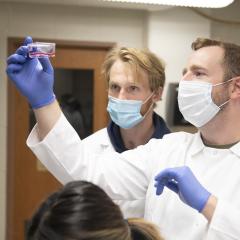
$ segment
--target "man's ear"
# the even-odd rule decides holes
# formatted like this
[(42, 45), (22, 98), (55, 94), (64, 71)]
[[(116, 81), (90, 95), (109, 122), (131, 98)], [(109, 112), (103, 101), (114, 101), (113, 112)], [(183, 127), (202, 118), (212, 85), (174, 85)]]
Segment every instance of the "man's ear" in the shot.
[(239, 98), (240, 100), (240, 76), (235, 78), (234, 78), (233, 82), (233, 86), (231, 94), (232, 99), (236, 99)]
[(162, 100), (163, 87), (159, 87), (158, 89), (154, 91), (154, 93), (153, 98), (152, 98), (154, 102), (156, 102)]

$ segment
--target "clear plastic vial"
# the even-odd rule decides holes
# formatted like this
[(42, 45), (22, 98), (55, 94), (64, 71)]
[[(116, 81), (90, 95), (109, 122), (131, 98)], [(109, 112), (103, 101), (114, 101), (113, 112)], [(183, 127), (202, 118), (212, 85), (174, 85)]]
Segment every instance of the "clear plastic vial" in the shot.
[(35, 57), (39, 58), (46, 57), (54, 57), (55, 55), (55, 45), (57, 44), (53, 43), (40, 42), (36, 42), (34, 43), (30, 43), (26, 46), (28, 46), (28, 53), (30, 58), (35, 58)]

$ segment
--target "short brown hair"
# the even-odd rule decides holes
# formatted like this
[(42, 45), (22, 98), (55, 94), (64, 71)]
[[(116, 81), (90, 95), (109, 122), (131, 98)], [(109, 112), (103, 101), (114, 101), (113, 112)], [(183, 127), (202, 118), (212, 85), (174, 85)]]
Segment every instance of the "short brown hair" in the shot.
[(240, 76), (240, 46), (239, 46), (235, 44), (216, 40), (204, 38), (197, 38), (192, 44), (192, 49), (195, 51), (201, 48), (205, 47), (216, 46), (220, 47), (224, 50), (223, 65), (225, 73), (224, 75), (224, 79), (225, 81), (232, 78), (236, 76)]
[(156, 55), (148, 50), (142, 50), (135, 48), (120, 47), (122, 48), (113, 48), (107, 55), (102, 67), (102, 72), (108, 84), (109, 83), (110, 77), (110, 71), (113, 64), (119, 59), (125, 63), (129, 64), (136, 70), (136, 74), (138, 74), (138, 70), (139, 68), (143, 70), (147, 73), (149, 80), (149, 84), (151, 91), (157, 90), (161, 87), (164, 87), (165, 81), (165, 67), (163, 61), (159, 59)]

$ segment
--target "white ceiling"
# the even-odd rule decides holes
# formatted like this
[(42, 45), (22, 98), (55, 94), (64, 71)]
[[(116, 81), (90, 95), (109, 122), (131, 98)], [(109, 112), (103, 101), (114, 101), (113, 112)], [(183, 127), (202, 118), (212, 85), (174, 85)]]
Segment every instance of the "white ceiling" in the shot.
[(173, 7), (171, 6), (155, 5), (145, 4), (121, 3), (107, 2), (100, 0), (0, 0), (0, 2), (9, 3), (21, 3), (42, 4), (53, 4), (58, 5), (79, 6), (97, 7), (116, 8), (135, 9), (153, 11), (165, 10)]

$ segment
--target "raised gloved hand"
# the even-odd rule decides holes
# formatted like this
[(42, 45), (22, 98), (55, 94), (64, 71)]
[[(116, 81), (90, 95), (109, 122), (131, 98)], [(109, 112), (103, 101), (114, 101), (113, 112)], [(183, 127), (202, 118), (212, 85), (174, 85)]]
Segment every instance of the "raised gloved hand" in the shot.
[(16, 86), (23, 96), (24, 95), (27, 99), (30, 104), (34, 109), (42, 107), (49, 104), (53, 102), (55, 98), (53, 91), (53, 87), (54, 79), (53, 69), (48, 57), (40, 58), (29, 58), (27, 44), (32, 42), (32, 37), (27, 37), (24, 42), (23, 46), (17, 49), (18, 50), (7, 59), (7, 67), (6, 71), (9, 77)]
[(156, 182), (155, 184), (156, 190), (156, 195), (160, 195), (163, 191), (165, 185), (167, 187), (179, 195), (180, 199), (185, 203), (195, 209), (201, 213), (207, 202), (207, 201), (211, 194), (201, 185), (193, 174), (189, 167), (183, 166), (185, 167), (168, 168), (160, 172), (155, 178)]

